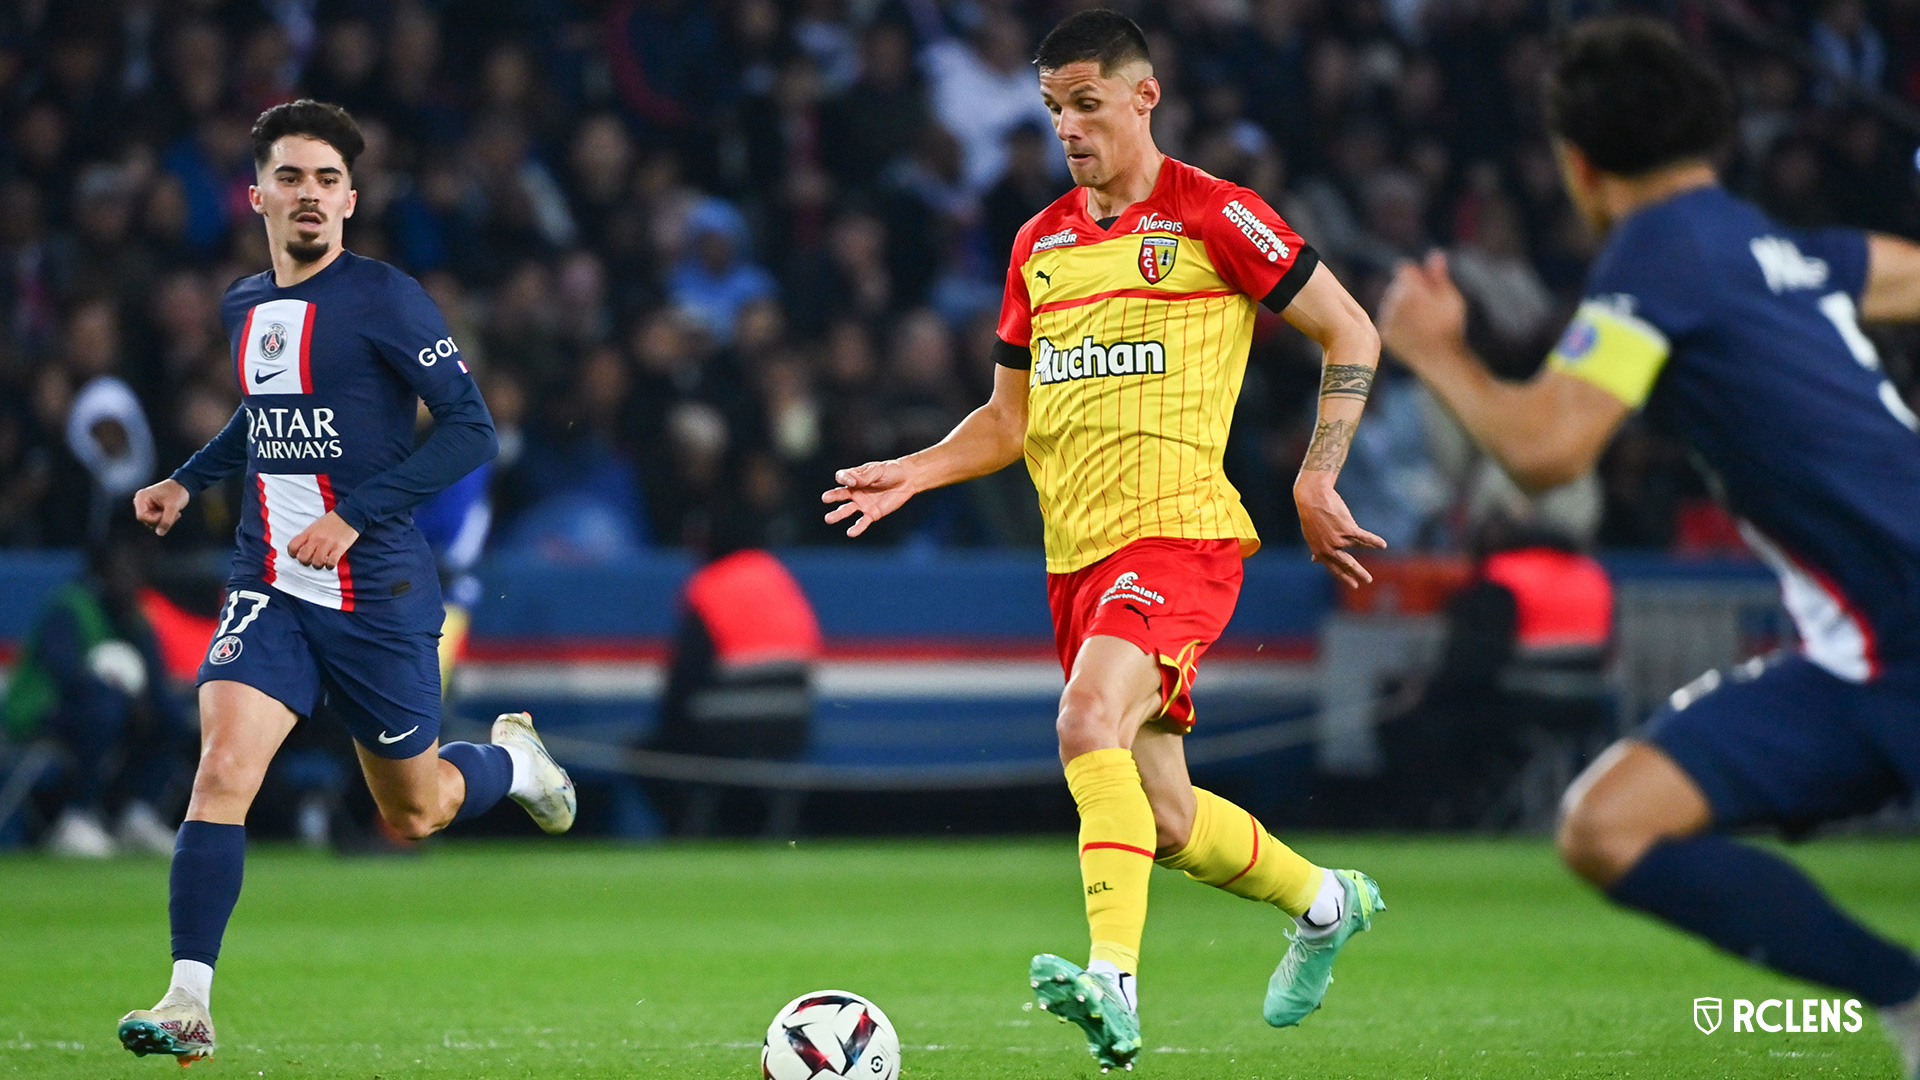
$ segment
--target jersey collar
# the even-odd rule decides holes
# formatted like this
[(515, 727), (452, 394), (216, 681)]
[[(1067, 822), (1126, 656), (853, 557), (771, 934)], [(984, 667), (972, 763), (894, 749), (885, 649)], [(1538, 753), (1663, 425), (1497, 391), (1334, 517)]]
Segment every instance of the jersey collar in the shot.
[(321, 284), (342, 272), (347, 263), (359, 257), (343, 247), (341, 254), (316, 274), (294, 285), (285, 287), (278, 286), (271, 268), (266, 272), (269, 285), (276, 294), (283, 296), (291, 295), (301, 290)]
[(1115, 217), (1110, 228), (1101, 230), (1097, 220), (1090, 215), (1088, 192), (1081, 191), (1075, 201), (1076, 212), (1089, 229), (1104, 239), (1129, 231), (1122, 228), (1125, 221), (1147, 210), (1160, 208), (1160, 200), (1170, 185), (1170, 175), (1178, 162), (1169, 155), (1163, 154), (1161, 167), (1153, 187), (1148, 196), (1122, 209)]

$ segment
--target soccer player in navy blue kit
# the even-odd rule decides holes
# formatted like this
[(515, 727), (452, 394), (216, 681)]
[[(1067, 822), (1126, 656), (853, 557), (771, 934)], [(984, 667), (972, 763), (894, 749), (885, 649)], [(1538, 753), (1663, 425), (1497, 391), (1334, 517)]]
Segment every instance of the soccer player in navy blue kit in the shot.
[[(547, 754), (525, 713), (497, 718), (489, 744), (439, 743), (441, 689), (436, 648), (443, 613), (434, 559), (409, 510), (490, 460), (498, 449), (490, 415), (438, 309), (416, 281), (389, 265), (352, 254), (342, 247), (342, 225), (355, 206), (350, 169), (365, 143), (350, 115), (335, 106), (301, 100), (269, 109), (251, 130), (257, 174), (251, 204), (264, 219), (274, 268), (232, 284), (221, 305), (244, 402), (222, 433), (167, 479), (135, 494), (139, 519), (164, 535), (195, 493), (239, 468), (248, 473), (236, 553), (221, 619), (198, 675), (203, 748), (186, 819), (179, 831), (170, 875), (173, 980), (161, 1003), (121, 1019), (119, 1038), (135, 1054), (166, 1053), (186, 1064), (213, 1052), (215, 1035), (208, 1007), (214, 962), (241, 886), (247, 812), (276, 750), (298, 720), (325, 699), (353, 734), (367, 783), (385, 821), (405, 837), (420, 838), (481, 813), (511, 794), (547, 832), (563, 832), (572, 825), (576, 799), (568, 776)], [(424, 400), (436, 420), (430, 437), (415, 448), (416, 400)]]
[(1920, 320), (1920, 246), (1856, 229), (1789, 230), (1719, 186), (1711, 159), (1732, 137), (1732, 97), (1717, 75), (1660, 23), (1629, 19), (1585, 23), (1571, 34), (1548, 78), (1547, 113), (1571, 199), (1608, 242), (1592, 267), (1587, 297), (1540, 375), (1523, 384), (1496, 381), (1465, 344), (1465, 305), (1440, 256), (1401, 269), (1382, 304), (1382, 337), (1518, 482), (1540, 490), (1585, 474), (1632, 411), (1686, 442), (1756, 553), (1775, 568), (1802, 642), (1798, 654), (1754, 662), (1692, 683), (1641, 734), (1614, 745), (1569, 788), (1558, 841), (1567, 865), (1613, 898), (1780, 972), (1840, 989), (1876, 1007), (1910, 1078), (1920, 1076), (1920, 964), (1908, 948), (1877, 935), (1846, 914), (1787, 859), (1728, 838), (1729, 831), (1762, 825), (1792, 829), (1872, 811), (1920, 786), (1920, 422), (1888, 381), (1858, 320)]

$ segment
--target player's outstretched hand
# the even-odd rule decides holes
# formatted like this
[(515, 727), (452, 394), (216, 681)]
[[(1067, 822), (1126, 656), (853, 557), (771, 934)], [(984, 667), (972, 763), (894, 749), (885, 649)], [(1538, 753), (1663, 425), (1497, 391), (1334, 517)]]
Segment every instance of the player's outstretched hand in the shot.
[(176, 522), (191, 499), (190, 493), (183, 485), (170, 478), (138, 490), (133, 497), (134, 510), (138, 520), (163, 537)]
[(1426, 357), (1448, 350), (1464, 347), (1467, 321), (1467, 302), (1450, 276), (1445, 255), (1436, 250), (1422, 263), (1404, 263), (1398, 268), (1380, 303), (1378, 327), (1384, 347), (1417, 371)]
[(311, 568), (329, 570), (334, 569), (360, 534), (335, 512), (329, 511), (296, 536), (288, 545), (288, 553), (302, 564)]
[(1371, 575), (1347, 549), (1358, 547), (1380, 549), (1388, 547), (1384, 539), (1363, 529), (1356, 523), (1344, 501), (1338, 494), (1329, 473), (1303, 473), (1294, 486), (1294, 494), (1303, 533), (1315, 561), (1322, 563), (1337, 579), (1353, 588), (1372, 581)]
[(910, 482), (909, 469), (897, 459), (870, 463), (836, 472), (835, 479), (840, 486), (823, 493), (822, 502), (842, 504), (826, 514), (824, 520), (835, 525), (858, 512), (861, 516), (846, 530), (849, 537), (858, 537), (874, 522), (897, 509), (916, 493)]

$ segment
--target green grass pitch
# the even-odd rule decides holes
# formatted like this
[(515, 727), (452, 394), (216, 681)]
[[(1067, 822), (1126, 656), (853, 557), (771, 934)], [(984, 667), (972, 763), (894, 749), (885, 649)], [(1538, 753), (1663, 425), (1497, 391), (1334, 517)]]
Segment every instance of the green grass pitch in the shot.
[[(215, 987), (220, 1056), (194, 1067), (189, 1078), (736, 1078), (756, 1076), (759, 1041), (776, 1008), (802, 990), (848, 988), (878, 1000), (899, 1027), (908, 1079), (1097, 1077), (1077, 1032), (1028, 1007), (1025, 962), (1037, 950), (1081, 956), (1086, 944), (1071, 838), (1033, 840), (617, 847), (586, 844), (445, 842), (418, 858), (353, 861), (256, 848)], [(1283, 946), (1278, 913), (1156, 870), (1142, 979), (1146, 1051), (1133, 1075), (1145, 1078), (1694, 1077), (1894, 1077), (1894, 1057), (1872, 1021), (1858, 1034), (1713, 1034), (1694, 1029), (1692, 999), (1831, 996), (1750, 968), (1604, 903), (1564, 875), (1542, 841), (1311, 837), (1298, 844), (1310, 858), (1365, 869), (1378, 878), (1391, 909), (1344, 954), (1325, 1008), (1296, 1030), (1272, 1031), (1258, 1016), (1265, 981)], [(80, 865), (19, 856), (0, 859), (0, 1077), (107, 1079), (180, 1075), (168, 1059), (132, 1059), (113, 1038), (117, 1016), (160, 995), (167, 974), (166, 867), (155, 861)], [(1909, 941), (1920, 941), (1920, 841), (1840, 838), (1799, 848), (1793, 855), (1876, 925)]]

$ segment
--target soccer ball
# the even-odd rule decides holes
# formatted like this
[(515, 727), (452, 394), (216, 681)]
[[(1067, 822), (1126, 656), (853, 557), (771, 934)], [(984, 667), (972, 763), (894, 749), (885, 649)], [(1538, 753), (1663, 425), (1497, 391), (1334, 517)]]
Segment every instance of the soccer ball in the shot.
[(897, 1033), (883, 1011), (865, 998), (845, 991), (823, 990), (801, 995), (780, 1010), (768, 1030), (762, 1053), (763, 1077), (767, 1080), (813, 1080), (817, 1077), (844, 1077), (865, 1080), (897, 1080), (900, 1058)]

